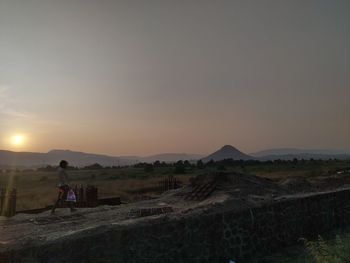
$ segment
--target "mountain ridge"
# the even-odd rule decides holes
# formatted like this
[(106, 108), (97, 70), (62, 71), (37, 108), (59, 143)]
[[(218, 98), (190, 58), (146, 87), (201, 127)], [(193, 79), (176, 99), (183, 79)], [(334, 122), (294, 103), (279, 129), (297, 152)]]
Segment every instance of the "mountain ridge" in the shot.
[(251, 153), (250, 154), (251, 156), (258, 157), (272, 155), (277, 155), (306, 154), (322, 154), (329, 155), (346, 154), (350, 154), (350, 150), (340, 149), (312, 149), (292, 148), (271, 148), (273, 149), (268, 149)]
[(269, 149), (249, 154), (245, 154), (236, 148), (230, 145), (225, 145), (215, 152), (208, 155), (180, 153), (164, 153), (147, 156), (113, 156), (102, 154), (87, 153), (80, 151), (53, 149), (45, 153), (25, 151), (23, 152), (17, 152), (6, 150), (0, 150), (0, 166), (38, 167), (48, 165), (57, 165), (60, 160), (66, 159), (74, 166), (84, 166), (96, 163), (106, 166), (131, 165), (140, 162), (151, 163), (157, 161), (172, 163), (181, 160), (200, 160), (207, 162), (211, 160), (233, 159), (238, 160), (258, 160), (262, 161), (282, 159), (283, 160), (304, 159), (332, 159), (336, 158), (341, 160), (350, 159), (350, 150), (338, 150), (320, 149), (314, 150), (310, 149), (284, 148)]
[(6, 150), (0, 150), (0, 165), (5, 166), (37, 167), (47, 165), (57, 165), (61, 159), (67, 159), (72, 166), (83, 166), (98, 163), (104, 166), (132, 165), (138, 162), (154, 162), (158, 160), (162, 162), (175, 162), (179, 160), (196, 160), (204, 156), (197, 154), (173, 153), (169, 153), (153, 155), (144, 157), (138, 156), (112, 156), (101, 154), (86, 153), (80, 151), (64, 150), (54, 149), (45, 153), (39, 152), (17, 152)]

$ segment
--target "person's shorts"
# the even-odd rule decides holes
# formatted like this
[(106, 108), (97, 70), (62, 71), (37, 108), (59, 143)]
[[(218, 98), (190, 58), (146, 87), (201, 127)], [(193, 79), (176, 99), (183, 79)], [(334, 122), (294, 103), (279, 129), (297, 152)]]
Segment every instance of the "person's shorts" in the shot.
[(58, 199), (65, 200), (67, 199), (67, 195), (69, 190), (69, 186), (67, 185), (61, 185), (63, 186), (59, 186), (59, 190)]

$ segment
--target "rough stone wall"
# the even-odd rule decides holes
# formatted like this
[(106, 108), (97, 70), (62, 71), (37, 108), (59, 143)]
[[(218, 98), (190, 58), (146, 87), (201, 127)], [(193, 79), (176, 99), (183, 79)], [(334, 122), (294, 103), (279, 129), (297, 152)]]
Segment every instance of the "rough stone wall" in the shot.
[(350, 189), (336, 192), (322, 194), (281, 201), (268, 205), (240, 211), (232, 211), (226, 206), (226, 211), (180, 217), (162, 217), (151, 220), (142, 219), (129, 224), (119, 224), (98, 228), (74, 235), (68, 238), (38, 247), (34, 247), (7, 253), (6, 262), (112, 262), (116, 263), (133, 262), (153, 262), (157, 263), (172, 262), (211, 262), (228, 262), (230, 258), (240, 262), (246, 262), (250, 259), (259, 257), (296, 243), (299, 238), (304, 237), (309, 238), (321, 233), (349, 225), (350, 215)]

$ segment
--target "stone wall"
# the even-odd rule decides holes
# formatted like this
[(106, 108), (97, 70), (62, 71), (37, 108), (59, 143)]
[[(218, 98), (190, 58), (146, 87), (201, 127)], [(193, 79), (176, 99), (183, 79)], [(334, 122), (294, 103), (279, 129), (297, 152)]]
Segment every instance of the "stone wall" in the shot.
[(183, 262), (223, 262), (227, 263), (229, 259), (233, 259), (240, 263), (269, 254), (286, 246), (296, 244), (299, 238), (304, 237), (310, 238), (318, 234), (335, 229), (348, 226), (350, 217), (350, 189), (341, 191), (305, 196), (279, 201), (269, 205), (251, 208), (240, 211), (231, 211), (234, 203), (226, 205), (207, 214), (192, 214), (180, 216), (174, 215), (150, 219), (145, 218), (129, 222), (120, 223), (81, 232), (40, 247), (34, 247), (10, 252), (6, 255), (0, 255), (5, 261), (14, 262), (119, 262), (153, 262), (158, 263), (174, 262), (178, 263)]

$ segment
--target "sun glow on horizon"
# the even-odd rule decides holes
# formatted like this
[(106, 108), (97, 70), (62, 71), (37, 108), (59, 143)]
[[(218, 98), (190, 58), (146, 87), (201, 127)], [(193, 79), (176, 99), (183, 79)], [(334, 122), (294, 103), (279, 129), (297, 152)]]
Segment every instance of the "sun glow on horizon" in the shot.
[(20, 134), (16, 134), (11, 137), (10, 141), (12, 145), (13, 146), (17, 147), (22, 146), (24, 145), (26, 141), (26, 137), (24, 135)]

